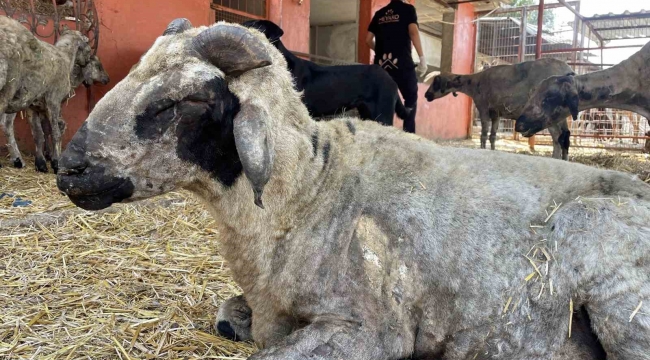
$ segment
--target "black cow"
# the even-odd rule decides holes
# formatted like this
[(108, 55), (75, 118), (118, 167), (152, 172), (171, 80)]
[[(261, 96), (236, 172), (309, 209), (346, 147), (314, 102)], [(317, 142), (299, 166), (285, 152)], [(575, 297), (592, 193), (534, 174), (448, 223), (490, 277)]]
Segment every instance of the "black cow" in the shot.
[(282, 29), (273, 22), (266, 20), (253, 20), (245, 22), (243, 26), (256, 29), (262, 32), (285, 57), (289, 69), (295, 80), (297, 91), (304, 91), (303, 101), (313, 117), (321, 117), (340, 114), (348, 110), (357, 109), (361, 118), (373, 120), (386, 125), (392, 125), (395, 112), (400, 119), (405, 119), (409, 113), (404, 106), (398, 94), (398, 86), (386, 71), (376, 65), (321, 66), (309, 61), (301, 59), (289, 51), (280, 40), (284, 33)]

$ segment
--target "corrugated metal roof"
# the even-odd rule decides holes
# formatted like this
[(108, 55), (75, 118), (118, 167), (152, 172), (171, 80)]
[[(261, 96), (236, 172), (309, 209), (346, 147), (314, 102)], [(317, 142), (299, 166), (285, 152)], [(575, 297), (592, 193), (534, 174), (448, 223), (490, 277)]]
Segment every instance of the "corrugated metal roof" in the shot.
[(620, 14), (597, 14), (584, 20), (592, 24), (595, 31), (606, 41), (611, 40), (629, 39), (650, 38), (650, 11), (642, 10), (638, 12), (626, 11)]

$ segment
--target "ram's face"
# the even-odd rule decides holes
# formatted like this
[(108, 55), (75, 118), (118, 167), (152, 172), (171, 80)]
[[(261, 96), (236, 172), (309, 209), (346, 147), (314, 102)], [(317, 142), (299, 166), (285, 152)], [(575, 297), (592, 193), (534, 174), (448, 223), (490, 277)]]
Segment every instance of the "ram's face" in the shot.
[[(236, 53), (236, 64), (228, 63), (221, 57), (224, 53), (212, 54), (198, 45), (197, 41), (239, 40), (245, 43), (246, 35), (241, 28), (222, 25), (205, 30), (210, 37), (221, 36), (216, 40), (190, 34), (175, 33), (160, 37), (132, 72), (100, 100), (82, 127), (74, 136), (61, 158), (58, 185), (75, 204), (85, 209), (94, 210), (105, 208), (116, 202), (144, 199), (188, 185), (202, 177), (210, 177), (224, 186), (231, 186), (243, 171), (242, 160), (237, 151), (233, 119), (240, 113), (240, 105), (237, 99), (228, 89), (225, 79), (226, 74), (237, 75), (233, 66), (244, 63), (243, 71), (268, 65), (269, 61), (247, 60), (246, 54)], [(229, 37), (233, 32), (241, 38)], [(221, 64), (225, 70), (221, 71), (217, 64)]]
[(575, 121), (578, 115), (579, 97), (577, 88), (572, 74), (566, 76), (557, 76), (551, 77), (545, 80), (534, 90), (516, 123), (515, 130), (521, 133), (525, 136), (531, 136), (540, 131), (563, 120), (571, 113)]

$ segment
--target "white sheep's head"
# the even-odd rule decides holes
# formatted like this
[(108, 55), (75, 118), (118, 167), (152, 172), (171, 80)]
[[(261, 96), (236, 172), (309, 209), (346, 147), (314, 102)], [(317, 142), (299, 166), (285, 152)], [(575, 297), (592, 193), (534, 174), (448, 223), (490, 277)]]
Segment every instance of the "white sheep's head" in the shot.
[(548, 78), (541, 82), (539, 86), (532, 90), (527, 103), (524, 108), (521, 115), (516, 121), (515, 130), (519, 132), (524, 136), (532, 136), (537, 132), (542, 130), (565, 119), (570, 114), (576, 121), (579, 111), (579, 95), (573, 73), (562, 76), (553, 76)]
[(271, 65), (270, 45), (261, 33), (233, 24), (219, 23), (207, 28), (193, 28), (187, 19), (178, 19), (173, 21), (131, 72), (98, 102), (87, 120), (76, 134), (62, 155), (57, 180), (58, 187), (79, 207), (90, 210), (102, 209), (118, 202), (128, 202), (147, 198), (194, 184), (208, 178), (224, 188), (232, 186), (242, 173), (252, 185), (255, 204), (262, 207), (261, 197), (264, 186), (269, 181), (273, 160), (273, 149), (269, 140), (267, 112), (252, 99), (239, 100), (229, 89), (228, 83), (244, 76), (259, 76), (253, 70)]
[(83, 83), (86, 88), (96, 83), (104, 85), (108, 84), (110, 80), (109, 76), (105, 70), (99, 58), (95, 55), (92, 55), (85, 66), (82, 66), (75, 64), (71, 78), (72, 87), (75, 88)]

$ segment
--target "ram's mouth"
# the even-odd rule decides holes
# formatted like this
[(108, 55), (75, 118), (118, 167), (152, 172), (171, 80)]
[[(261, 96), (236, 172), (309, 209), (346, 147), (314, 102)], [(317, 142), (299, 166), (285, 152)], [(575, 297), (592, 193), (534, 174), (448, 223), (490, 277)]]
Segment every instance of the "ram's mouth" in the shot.
[(110, 177), (100, 173), (80, 175), (61, 175), (57, 176), (57, 185), (61, 191), (63, 191), (75, 205), (85, 210), (101, 210), (110, 207), (112, 204), (120, 202), (131, 197), (134, 191), (134, 186), (129, 178), (115, 177)]

